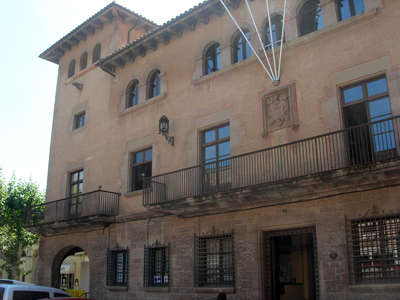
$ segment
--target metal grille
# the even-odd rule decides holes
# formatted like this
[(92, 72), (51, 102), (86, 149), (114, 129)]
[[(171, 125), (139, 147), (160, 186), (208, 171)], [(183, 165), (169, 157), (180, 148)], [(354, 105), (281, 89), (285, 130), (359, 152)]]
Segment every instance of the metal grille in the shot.
[[(366, 216), (356, 219), (346, 221), (347, 233), (347, 241), (349, 257), (349, 267), (351, 284), (372, 283), (381, 283), (400, 282), (400, 260), (399, 256), (400, 246), (400, 214), (389, 214), (387, 215), (370, 217)], [(380, 210), (373, 206), (373, 214)]]
[(225, 234), (224, 232), (220, 233), (213, 227), (206, 235), (200, 236), (195, 236), (195, 267), (194, 265), (195, 283), (195, 287), (234, 287), (235, 283), (234, 245), (233, 232)]
[(129, 264), (129, 248), (124, 249), (117, 244), (117, 245), (113, 250), (107, 249), (107, 278), (106, 282), (107, 286), (128, 286)]
[(170, 280), (170, 266), (169, 262), (170, 252), (170, 244), (167, 246), (162, 245), (157, 241), (152, 245), (144, 246), (144, 286), (147, 287), (157, 286), (158, 287), (168, 287)]

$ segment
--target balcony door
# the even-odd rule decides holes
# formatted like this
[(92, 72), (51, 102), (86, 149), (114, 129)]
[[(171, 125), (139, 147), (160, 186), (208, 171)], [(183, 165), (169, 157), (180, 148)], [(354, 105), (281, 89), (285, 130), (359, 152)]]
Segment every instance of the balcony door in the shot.
[(202, 168), (203, 176), (202, 174), (203, 182), (203, 193), (211, 193), (226, 190), (231, 188), (231, 169), (230, 150), (230, 127), (228, 123), (214, 128), (207, 130), (202, 133), (202, 162), (205, 166)]
[(70, 218), (79, 217), (81, 213), (82, 207), (82, 198), (81, 194), (83, 193), (83, 170), (79, 170), (70, 174), (70, 179), (69, 200), (69, 216)]
[[(396, 147), (395, 136), (393, 126), (393, 121), (388, 118), (392, 118), (391, 108), (386, 79), (384, 76), (376, 79), (366, 81), (353, 85), (342, 90), (342, 96), (345, 121), (345, 127), (354, 129), (348, 130), (349, 158), (352, 165), (365, 163), (376, 160), (389, 158), (394, 156), (396, 152)], [(368, 126), (358, 126), (368, 123), (374, 123)]]

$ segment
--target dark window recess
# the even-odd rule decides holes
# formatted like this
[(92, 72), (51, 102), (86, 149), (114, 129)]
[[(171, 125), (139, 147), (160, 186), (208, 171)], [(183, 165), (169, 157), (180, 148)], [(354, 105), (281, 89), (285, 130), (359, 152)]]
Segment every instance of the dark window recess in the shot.
[(337, 0), (338, 9), (339, 17), (339, 21), (341, 21), (364, 12), (365, 10), (364, 0)]
[(370, 126), (357, 127), (353, 130), (349, 131), (348, 138), (349, 149), (352, 160), (351, 164), (359, 164), (376, 160), (392, 157), (396, 150), (396, 145), (394, 129), (392, 120), (385, 120), (392, 117), (391, 108), (386, 79), (385, 77), (378, 77), (342, 89), (342, 102), (344, 113), (346, 127), (353, 127), (368, 123), (374, 123)]
[(117, 244), (117, 245), (113, 250), (107, 249), (107, 275), (106, 286), (128, 286), (129, 274), (129, 248), (124, 249)]
[(77, 129), (84, 126), (85, 124), (85, 112), (79, 114), (74, 117), (74, 129)]
[(304, 4), (300, 10), (299, 15), (299, 20), (300, 36), (303, 36), (312, 32), (319, 30), (323, 28), (323, 18), (321, 9), (319, 6), (320, 0), (310, 0)]
[(83, 170), (79, 170), (70, 174), (70, 187), (69, 191), (70, 203), (70, 214), (69, 212), (70, 217), (77, 217), (80, 215), (82, 207), (82, 198), (81, 194), (83, 193)]
[(92, 59), (92, 63), (94, 63), (100, 59), (101, 51), (101, 44), (96, 44), (94, 48), (93, 47)]
[(144, 246), (144, 287), (168, 287), (170, 282), (170, 245), (164, 246), (157, 241), (152, 245)]
[(133, 80), (128, 86), (128, 87), (126, 95), (127, 96), (126, 103), (126, 108), (128, 108), (137, 105), (139, 102), (139, 83), (137, 80)]
[(206, 75), (214, 72), (220, 69), (221, 69), (221, 57), (220, 46), (218, 43), (214, 43), (216, 44), (211, 45), (208, 49), (205, 56), (205, 64), (204, 75)]
[(33, 291), (13, 291), (13, 300), (30, 300), (45, 299), (50, 298), (50, 296), (49, 292)]
[(235, 271), (234, 250), (233, 229), (231, 233), (220, 233), (213, 227), (207, 234), (200, 236), (195, 236), (195, 262), (194, 279), (196, 287), (235, 287)]
[[(272, 33), (273, 43), (273, 47), (277, 47), (281, 45), (282, 33), (283, 22), (283, 18), (281, 15), (277, 15), (271, 18), (271, 22), (272, 26), (270, 26), (268, 22), (265, 27), (265, 49), (267, 50), (272, 49), (272, 44), (271, 35)], [(283, 40), (284, 44), (285, 40)]]
[(142, 190), (143, 188), (143, 178), (151, 177), (152, 173), (152, 149), (147, 149), (142, 151), (131, 154), (132, 165), (131, 170), (131, 180), (132, 178), (131, 187), (131, 191)]
[[(252, 56), (252, 52), (251, 48), (249, 44), (240, 32), (235, 39), (234, 42), (234, 63), (239, 62)], [(248, 31), (244, 31), (246, 37), (249, 42), (250, 42), (250, 32)]]
[[(347, 236), (347, 242), (349, 257), (349, 269), (351, 284), (388, 283), (400, 283), (400, 214), (389, 214), (385, 215), (383, 211), (374, 206), (371, 211), (373, 216), (366, 216), (362, 218), (346, 220)], [(376, 215), (380, 212), (384, 215)]]
[(75, 73), (75, 61), (74, 59), (72, 60), (71, 61), (68, 68), (68, 78), (72, 77)]
[(149, 99), (157, 96), (160, 95), (161, 91), (161, 84), (160, 71), (156, 70), (151, 76), (149, 82)]
[(80, 62), (80, 71), (86, 68), (87, 66), (88, 53), (86, 51), (81, 55)]

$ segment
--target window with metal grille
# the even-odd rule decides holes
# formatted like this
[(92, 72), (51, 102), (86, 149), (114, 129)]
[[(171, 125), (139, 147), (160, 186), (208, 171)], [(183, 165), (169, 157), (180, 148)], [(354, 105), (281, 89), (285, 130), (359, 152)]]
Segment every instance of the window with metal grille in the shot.
[(144, 287), (169, 287), (170, 277), (169, 259), (170, 249), (170, 245), (164, 246), (157, 241), (152, 245), (144, 246)]
[(347, 220), (347, 241), (349, 257), (349, 269), (351, 284), (380, 283), (400, 282), (400, 260), (399, 256), (400, 248), (400, 214), (375, 215), (380, 212), (385, 212), (374, 206), (369, 212), (373, 212), (374, 216), (370, 217), (367, 215), (359, 219)]
[(200, 236), (195, 236), (195, 268), (194, 272), (195, 276), (195, 287), (234, 287), (234, 279), (235, 275), (234, 262), (234, 250), (233, 229), (231, 233), (220, 233), (213, 227), (207, 234)]
[(117, 244), (117, 245), (113, 250), (107, 249), (107, 278), (106, 282), (107, 286), (128, 286), (129, 264), (129, 248), (124, 249)]

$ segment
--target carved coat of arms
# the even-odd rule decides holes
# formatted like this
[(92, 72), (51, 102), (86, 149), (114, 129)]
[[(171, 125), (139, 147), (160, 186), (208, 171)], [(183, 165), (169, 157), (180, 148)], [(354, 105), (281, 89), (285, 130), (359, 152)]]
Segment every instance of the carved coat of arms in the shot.
[(267, 117), (268, 131), (275, 130), (285, 127), (290, 126), (288, 122), (290, 119), (289, 96), (287, 91), (279, 94), (275, 94), (271, 96), (266, 99), (267, 113)]

